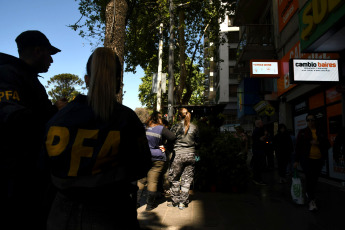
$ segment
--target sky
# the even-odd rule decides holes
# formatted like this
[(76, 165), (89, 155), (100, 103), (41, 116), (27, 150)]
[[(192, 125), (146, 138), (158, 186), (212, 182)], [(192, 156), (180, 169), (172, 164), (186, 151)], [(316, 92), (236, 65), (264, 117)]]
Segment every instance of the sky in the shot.
[[(18, 57), (17, 47), (15, 42), (15, 38), (24, 31), (29, 30), (38, 30), (44, 33), (47, 37), (52, 45), (60, 49), (60, 52), (52, 56), (53, 61), (48, 72), (39, 74), (44, 78), (38, 78), (45, 87), (49, 79), (57, 74), (68, 73), (76, 75), (83, 79), (86, 72), (85, 68), (88, 57), (97, 46), (91, 46), (89, 39), (83, 38), (79, 36), (77, 31), (73, 31), (68, 25), (73, 24), (78, 21), (81, 16), (78, 9), (78, 3), (74, 0), (0, 0), (0, 52), (8, 54), (13, 56)], [(136, 74), (128, 73), (124, 73), (124, 91), (126, 91), (123, 100), (123, 104), (134, 110), (142, 106), (138, 98), (139, 86), (142, 83), (140, 78), (144, 76), (143, 70), (139, 67)], [(97, 45), (102, 47), (102, 44)]]

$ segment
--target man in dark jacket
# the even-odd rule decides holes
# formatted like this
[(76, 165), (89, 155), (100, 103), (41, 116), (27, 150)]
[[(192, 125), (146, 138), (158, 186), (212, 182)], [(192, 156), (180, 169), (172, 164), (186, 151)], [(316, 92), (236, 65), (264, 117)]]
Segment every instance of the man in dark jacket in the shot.
[(1, 182), (0, 197), (3, 210), (2, 223), (8, 229), (23, 229), (31, 227), (37, 229), (35, 225), (39, 214), (34, 210), (40, 205), (38, 200), (43, 193), (39, 194), (43, 191), (41, 176), (38, 172), (37, 162), (42, 143), (45, 124), (66, 102), (59, 100), (56, 105), (52, 105), (43, 86), (38, 79), (38, 73), (43, 73), (48, 71), (50, 65), (53, 61), (51, 56), (61, 51), (51, 45), (49, 41), (44, 34), (38, 31), (25, 31), (16, 38), (16, 42), (18, 47), (19, 58), (2, 53), (0, 53), (0, 149), (1, 156), (0, 171)]
[(309, 204), (309, 210), (312, 211), (318, 210), (315, 201), (315, 193), (319, 175), (320, 175), (325, 160), (328, 155), (328, 149), (330, 148), (330, 144), (328, 139), (326, 133), (322, 132), (316, 125), (316, 120), (313, 114), (306, 115), (307, 127), (299, 131), (296, 142), (296, 155), (294, 167), (296, 169), (299, 162), (305, 174), (306, 180), (306, 191)]
[(257, 185), (267, 185), (263, 182), (262, 177), (262, 173), (264, 169), (266, 160), (265, 148), (266, 148), (265, 144), (268, 137), (263, 127), (263, 122), (261, 119), (257, 119), (256, 121), (255, 119), (255, 128), (252, 135), (252, 141), (253, 139), (252, 148), (253, 155), (252, 158), (253, 178), (253, 182)]

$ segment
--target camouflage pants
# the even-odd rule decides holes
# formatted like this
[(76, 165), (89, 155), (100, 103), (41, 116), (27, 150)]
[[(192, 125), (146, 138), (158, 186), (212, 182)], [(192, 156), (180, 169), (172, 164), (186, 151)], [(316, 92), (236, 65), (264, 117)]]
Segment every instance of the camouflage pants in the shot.
[(188, 197), (189, 199), (189, 192), (190, 186), (193, 180), (194, 175), (195, 155), (194, 153), (184, 153), (182, 154), (176, 153), (175, 157), (171, 165), (169, 172), (169, 180), (172, 184), (170, 190), (171, 194), (171, 198), (173, 202), (177, 203), (182, 202), (180, 203), (188, 204), (189, 202)]

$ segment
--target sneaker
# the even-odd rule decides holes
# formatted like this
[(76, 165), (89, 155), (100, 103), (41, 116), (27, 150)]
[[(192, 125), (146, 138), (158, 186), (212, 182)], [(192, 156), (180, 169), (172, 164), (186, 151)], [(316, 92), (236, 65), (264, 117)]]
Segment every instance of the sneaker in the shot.
[(318, 209), (314, 200), (311, 200), (309, 203), (309, 211), (317, 211)]
[(178, 208), (181, 210), (185, 209), (187, 206), (187, 205), (183, 203), (179, 203)]
[(259, 181), (253, 180), (253, 183), (257, 185), (263, 185), (261, 186), (268, 185), (263, 182), (264, 181)]
[(178, 207), (178, 203), (172, 202), (168, 202), (167, 205), (169, 207)]

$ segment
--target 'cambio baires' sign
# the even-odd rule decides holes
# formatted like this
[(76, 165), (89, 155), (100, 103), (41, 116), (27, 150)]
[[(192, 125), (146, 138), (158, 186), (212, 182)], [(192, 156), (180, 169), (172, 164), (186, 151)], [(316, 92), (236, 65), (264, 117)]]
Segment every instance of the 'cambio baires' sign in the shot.
[(290, 70), (293, 69), (293, 79), (290, 79), (294, 82), (298, 82), (302, 81), (307, 82), (335, 82), (339, 81), (339, 75), (338, 60), (329, 60), (297, 59), (292, 59), (293, 68), (290, 68)]

